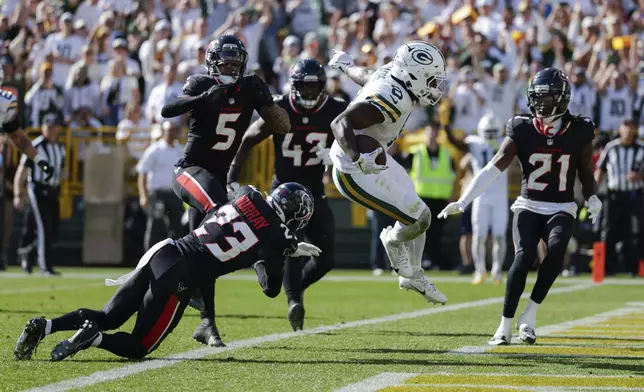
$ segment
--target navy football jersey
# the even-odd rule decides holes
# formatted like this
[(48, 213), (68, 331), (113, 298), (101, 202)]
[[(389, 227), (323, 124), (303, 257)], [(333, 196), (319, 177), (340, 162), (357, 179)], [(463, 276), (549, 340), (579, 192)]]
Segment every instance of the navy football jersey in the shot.
[(521, 196), (530, 200), (545, 202), (565, 203), (574, 201), (574, 186), (577, 173), (579, 158), (584, 147), (591, 143), (594, 137), (594, 125), (590, 119), (574, 116), (567, 113), (562, 118), (562, 126), (558, 133), (551, 137), (541, 132), (533, 116), (516, 116), (509, 120), (506, 127), (506, 135), (513, 139), (517, 147), (517, 155), (522, 168), (522, 181)]
[[(227, 171), (238, 149), (245, 131), (249, 126), (254, 110), (258, 111), (263, 106), (272, 104), (273, 99), (267, 85), (257, 75), (250, 75), (241, 78), (216, 100), (203, 100), (199, 105), (189, 112), (189, 132), (183, 160), (178, 164), (183, 167), (196, 165), (204, 168), (225, 184)], [(183, 89), (184, 94), (191, 96), (196, 96), (201, 94), (217, 83), (214, 79), (207, 75), (193, 75), (188, 78)]]
[(176, 241), (176, 245), (188, 261), (197, 264), (197, 270), (217, 277), (241, 269), (249, 267), (261, 259), (274, 263), (283, 263), (285, 258), (297, 250), (298, 239), (286, 226), (255, 188), (248, 186), (242, 186), (230, 202), (208, 213), (201, 226), (186, 236)]
[(325, 166), (322, 161), (311, 149), (319, 144), (325, 148), (330, 148), (334, 140), (333, 133), (330, 126), (332, 121), (345, 110), (348, 104), (342, 100), (326, 96), (318, 106), (312, 110), (303, 110), (295, 104), (291, 95), (275, 96), (275, 103), (287, 111), (291, 126), (291, 131), (286, 134), (274, 134), (273, 138), (275, 153), (275, 177), (274, 186), (287, 182), (297, 182), (305, 186), (315, 195), (324, 194), (324, 185), (322, 180), (325, 170)]

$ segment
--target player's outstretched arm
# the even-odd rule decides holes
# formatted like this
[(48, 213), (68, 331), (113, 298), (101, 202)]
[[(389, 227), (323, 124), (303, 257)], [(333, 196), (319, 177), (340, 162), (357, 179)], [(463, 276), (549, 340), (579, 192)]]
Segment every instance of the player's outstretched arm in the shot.
[(374, 125), (382, 123), (385, 121), (383, 114), (373, 105), (367, 102), (359, 102), (349, 107), (331, 122), (331, 128), (335, 138), (345, 153), (349, 156), (352, 161), (356, 162), (360, 157), (360, 153), (357, 147), (355, 135), (355, 130), (365, 129)]
[(352, 57), (343, 51), (334, 50), (331, 58), (329, 62), (330, 67), (340, 70), (356, 83), (364, 87), (374, 70), (364, 67), (355, 65)]
[(269, 137), (272, 133), (268, 125), (264, 120), (260, 118), (250, 125), (250, 126), (243, 136), (242, 141), (228, 172), (227, 181), (228, 184), (238, 182), (243, 165), (243, 164), (247, 159), (253, 147), (265, 139)]
[(274, 133), (281, 134), (285, 134), (289, 132), (291, 127), (289, 117), (287, 112), (282, 108), (274, 103), (262, 106), (258, 112), (260, 116), (266, 123), (268, 128)]
[(450, 215), (460, 213), (475, 199), (480, 196), (499, 175), (509, 167), (517, 152), (517, 146), (512, 138), (506, 137), (499, 150), (490, 162), (475, 176), (458, 201), (451, 203), (438, 215), (438, 218), (445, 218)]
[(9, 138), (17, 149), (27, 156), (31, 160), (36, 161), (37, 151), (33, 146), (30, 139), (23, 130), (18, 130), (8, 134)]
[(258, 282), (262, 288), (263, 293), (270, 298), (274, 298), (278, 296), (280, 292), (283, 280), (283, 272), (284, 258), (282, 257), (278, 260), (260, 260), (253, 265), (257, 275)]

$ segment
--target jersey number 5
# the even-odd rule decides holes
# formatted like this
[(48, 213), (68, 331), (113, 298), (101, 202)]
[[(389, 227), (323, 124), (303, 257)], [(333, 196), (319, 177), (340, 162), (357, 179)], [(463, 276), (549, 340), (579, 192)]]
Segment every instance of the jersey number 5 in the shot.
[[(284, 157), (293, 158), (293, 165), (297, 167), (302, 166), (302, 145), (294, 145), (292, 150), (289, 148), (293, 138), (293, 133), (288, 133), (284, 135), (284, 139), (282, 145), (282, 153)], [(326, 146), (327, 134), (325, 133), (309, 133), (306, 137), (306, 142), (315, 146), (319, 145), (323, 148)], [(322, 162), (321, 158), (318, 158), (314, 153), (310, 152), (313, 157), (309, 158), (303, 166), (311, 166), (320, 164)]]
[(229, 123), (235, 123), (241, 114), (242, 113), (219, 113), (218, 120), (216, 128), (216, 134), (226, 136), (226, 140), (222, 142), (218, 142), (211, 148), (214, 150), (218, 150), (223, 151), (228, 150), (233, 143), (235, 138), (236, 133), (235, 129), (228, 127)]
[[(548, 187), (548, 183), (541, 182), (537, 181), (540, 177), (552, 170), (552, 166), (553, 154), (545, 153), (534, 153), (529, 158), (529, 163), (534, 166), (539, 165), (530, 175), (528, 179), (527, 188), (531, 190), (543, 191)], [(558, 186), (558, 190), (562, 192), (567, 190), (567, 176), (570, 164), (570, 154), (563, 154), (556, 162), (560, 165)]]
[(229, 205), (224, 205), (218, 212), (216, 216), (205, 222), (202, 226), (195, 230), (195, 234), (199, 236), (204, 235), (208, 235), (205, 225), (209, 223), (216, 223), (220, 226), (230, 225), (236, 235), (234, 236), (225, 236), (224, 239), (229, 244), (230, 249), (224, 251), (218, 243), (205, 244), (213, 255), (223, 262), (233, 259), (243, 252), (247, 251), (260, 241), (259, 240), (247, 223), (241, 220), (236, 221), (240, 216), (233, 206)]

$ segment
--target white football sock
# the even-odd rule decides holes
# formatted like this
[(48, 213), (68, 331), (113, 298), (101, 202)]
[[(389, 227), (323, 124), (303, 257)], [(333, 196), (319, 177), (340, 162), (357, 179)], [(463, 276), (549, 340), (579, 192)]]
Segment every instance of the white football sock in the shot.
[(493, 259), (493, 264), (492, 271), (499, 274), (502, 270), (503, 263), (505, 259), (507, 250), (506, 237), (504, 236), (498, 236), (493, 238), (493, 249), (492, 253)]
[(511, 338), (512, 334), (512, 323), (513, 319), (511, 318), (507, 318), (502, 316), (501, 322), (497, 330), (497, 334), (501, 333), (508, 338)]
[(51, 334), (52, 322), (50, 319), (46, 319), (45, 336)]
[(413, 252), (412, 251), (412, 256), (411, 263), (413, 271), (421, 270), (422, 266), (422, 258), (425, 245), (426, 235), (425, 231), (418, 236), (413, 240), (409, 242), (413, 244), (411, 248)]
[(522, 323), (526, 323), (529, 326), (534, 329), (536, 326), (536, 317), (539, 304), (530, 299), (526, 308), (522, 315), (521, 314), (520, 320)]
[(481, 274), (486, 273), (486, 237), (478, 236), (472, 236), (472, 257), (476, 272)]
[(92, 346), (90, 347), (98, 347), (102, 341), (102, 336), (103, 338), (102, 332), (99, 332), (97, 336), (92, 342), (90, 345)]

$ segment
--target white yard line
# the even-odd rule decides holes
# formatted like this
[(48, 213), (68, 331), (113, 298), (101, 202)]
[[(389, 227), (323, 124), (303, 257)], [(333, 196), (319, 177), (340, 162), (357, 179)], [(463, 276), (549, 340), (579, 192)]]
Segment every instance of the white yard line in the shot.
[[(486, 299), (438, 307), (428, 308), (416, 311), (400, 313), (381, 317), (354, 321), (319, 327), (297, 332), (291, 332), (274, 334), (237, 341), (230, 342), (227, 347), (216, 348), (212, 347), (201, 348), (181, 353), (174, 354), (162, 359), (153, 359), (124, 366), (94, 373), (90, 375), (66, 380), (29, 390), (33, 392), (56, 391), (65, 391), (77, 388), (82, 388), (117, 379), (127, 377), (150, 370), (166, 367), (186, 360), (197, 359), (229, 351), (302, 336), (311, 335), (357, 327), (393, 322), (421, 317), (429, 315), (487, 306), (502, 303), (505, 297), (493, 297)], [(562, 287), (551, 290), (550, 295), (586, 290), (595, 287), (592, 283)], [(528, 294), (522, 296), (527, 298)]]
[[(596, 390), (635, 391), (642, 391), (644, 388), (584, 386), (581, 387), (529, 386), (507, 385), (503, 384), (503, 377), (525, 376), (520, 374), (500, 373), (484, 373), (464, 374), (444, 372), (437, 372), (435, 373), (382, 373), (353, 384), (338, 389), (334, 392), (375, 392), (384, 388), (400, 385), (405, 381), (417, 376), (466, 376), (499, 377), (499, 384), (473, 384), (451, 383), (443, 383), (403, 384), (408, 388), (414, 388), (416, 387), (446, 389), (452, 387), (457, 387), (474, 389), (500, 389), (523, 390), (527, 389), (542, 392), (553, 392), (577, 390)], [(625, 379), (633, 376), (620, 376), (580, 375), (529, 374), (532, 377), (544, 377), (549, 379), (560, 378), (564, 378), (568, 379), (573, 378), (585, 379), (592, 378), (603, 378)], [(644, 379), (644, 377), (634, 376), (636, 377)]]
[[(565, 338), (567, 335), (556, 335), (571, 328), (594, 324), (614, 318), (624, 316), (641, 311), (640, 303), (627, 303), (625, 307), (601, 313), (596, 315), (552, 325), (537, 328), (536, 332), (537, 336), (545, 336)], [(481, 346), (465, 346), (449, 352), (452, 354), (482, 354), (493, 347), (487, 345)], [(518, 337), (514, 335), (511, 340), (515, 341)]]

